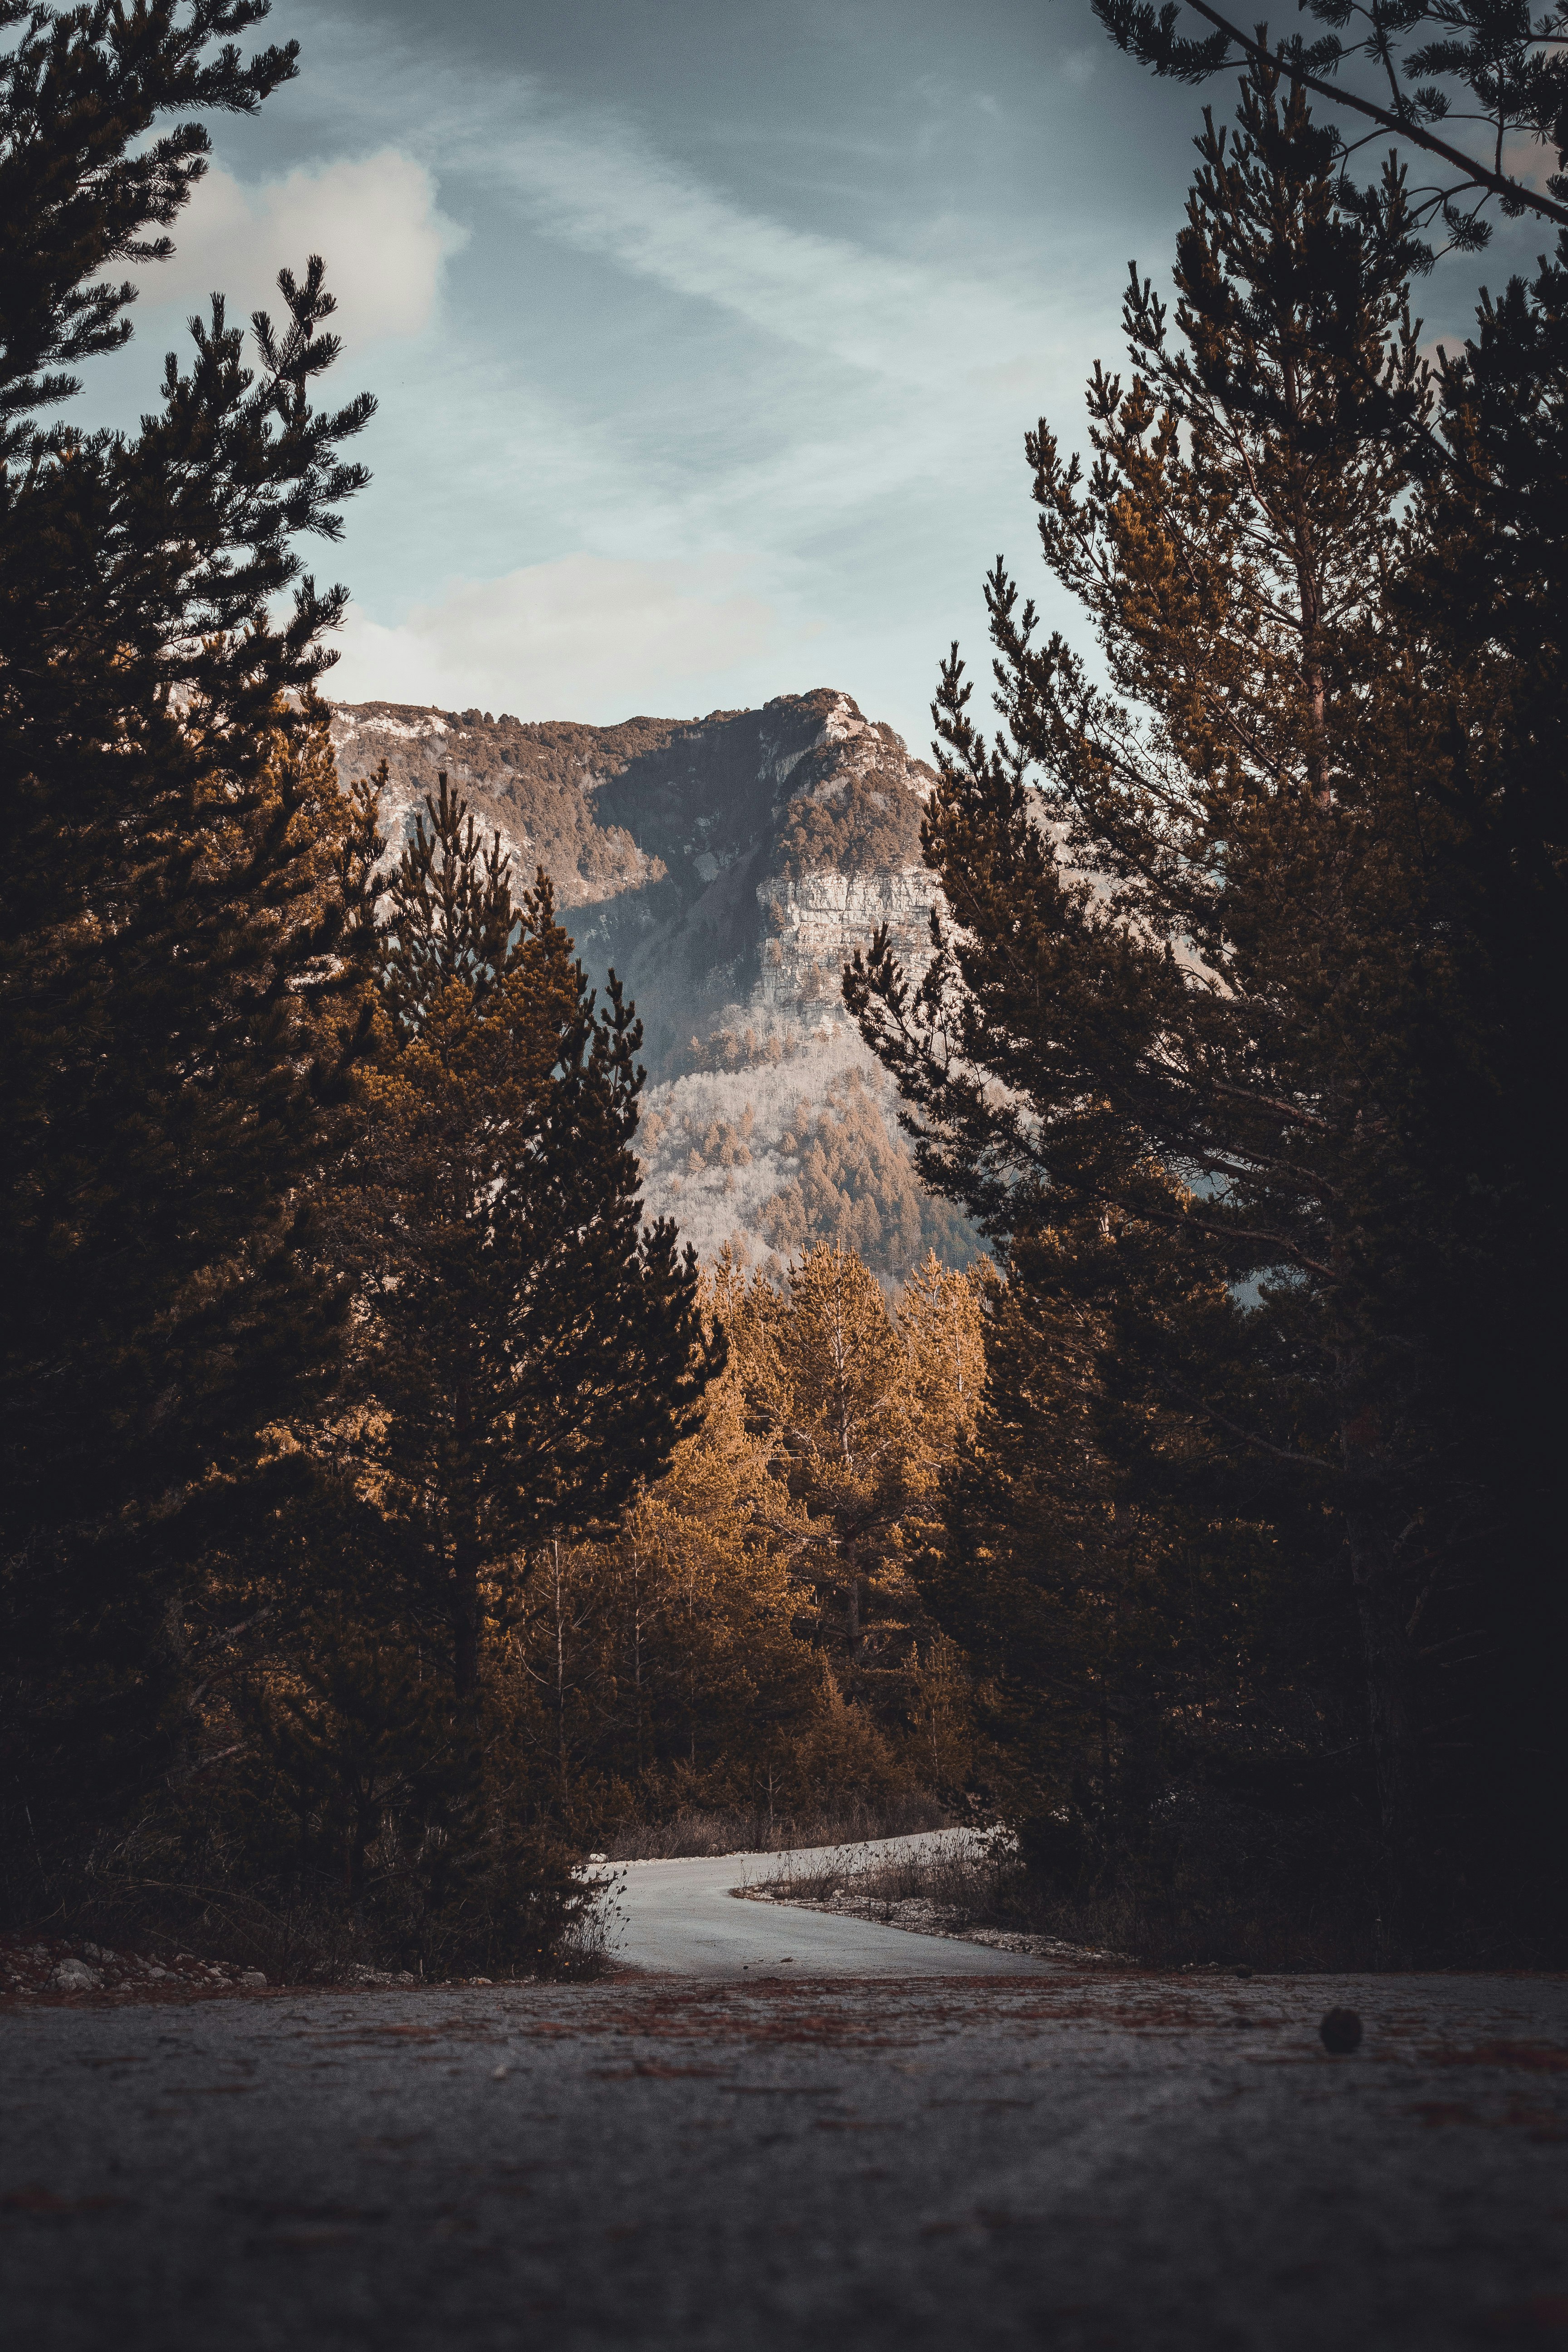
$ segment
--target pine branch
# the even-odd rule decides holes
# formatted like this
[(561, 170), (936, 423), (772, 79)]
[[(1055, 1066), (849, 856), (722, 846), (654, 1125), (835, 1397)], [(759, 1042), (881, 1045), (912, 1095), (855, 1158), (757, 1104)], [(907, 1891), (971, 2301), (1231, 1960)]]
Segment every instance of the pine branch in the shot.
[[(1161, 74), (1197, 83), (1227, 68), (1234, 49), (1261, 72), (1282, 74), (1299, 87), (1350, 110), (1447, 162), (1464, 175), (1458, 188), (1432, 196), (1432, 207), (1447, 213), (1454, 196), (1473, 188), (1500, 199), (1510, 215), (1528, 211), (1568, 227), (1568, 203), (1559, 192), (1543, 193), (1452, 145), (1418, 116), (1417, 106), (1435, 111), (1431, 94), (1418, 94), (1415, 102), (1401, 94), (1388, 65), (1394, 102), (1387, 107), (1342, 89), (1313, 70), (1299, 43), (1269, 46), (1263, 26), (1254, 37), (1205, 0), (1184, 0), (1217, 30), (1205, 43), (1184, 42), (1174, 33), (1179, 9), (1169, 2), (1157, 13), (1145, 0), (1091, 0), (1096, 13), (1118, 46)], [(1409, 60), (1412, 71), (1430, 70), (1440, 56), (1447, 70), (1458, 69), (1468, 53), (1457, 49), (1420, 51)], [(1502, 133), (1500, 121), (1496, 131), (1500, 155)]]

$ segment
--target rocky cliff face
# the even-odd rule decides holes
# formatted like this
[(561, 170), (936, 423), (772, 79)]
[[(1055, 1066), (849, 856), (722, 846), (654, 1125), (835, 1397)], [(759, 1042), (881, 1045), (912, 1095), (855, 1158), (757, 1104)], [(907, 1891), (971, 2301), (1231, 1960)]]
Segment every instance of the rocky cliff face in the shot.
[(596, 819), (591, 794), (593, 783), (676, 732), (675, 722), (637, 719), (612, 730), (559, 722), (528, 726), (510, 717), (379, 702), (334, 707), (331, 730), (342, 775), (372, 774), (384, 759), (388, 776), (382, 806), (383, 829), (397, 841), (442, 769), (470, 803), (478, 824), (500, 831), (524, 880), (542, 864), (552, 874), (561, 905), (571, 908), (620, 890), (641, 888), (663, 877), (626, 834)]
[(761, 974), (754, 995), (786, 1022), (798, 1008), (838, 1002), (841, 967), (856, 945), (864, 945), (878, 928), (886, 925), (900, 961), (909, 969), (922, 971), (929, 958), (929, 923), (935, 888), (923, 865), (912, 863), (887, 872), (864, 874), (828, 869), (763, 881), (756, 887), (763, 921)]
[(764, 1262), (826, 1236), (852, 1244), (886, 1275), (898, 1276), (931, 1244), (951, 1258), (969, 1255), (969, 1234), (951, 1211), (921, 1194), (879, 1073), (847, 1021), (838, 991), (842, 963), (886, 921), (907, 967), (923, 968), (934, 887), (918, 855), (921, 805), (935, 777), (890, 729), (867, 720), (847, 695), (825, 689), (689, 722), (639, 718), (605, 730), (381, 703), (336, 708), (331, 730), (342, 774), (368, 773), (387, 761), (383, 827), (397, 839), (442, 767), (470, 802), (478, 823), (500, 832), (523, 879), (542, 864), (589, 970), (619, 971), (643, 1016), (650, 1087), (641, 1139), (650, 1213), (672, 1214), (704, 1253), (733, 1241)]

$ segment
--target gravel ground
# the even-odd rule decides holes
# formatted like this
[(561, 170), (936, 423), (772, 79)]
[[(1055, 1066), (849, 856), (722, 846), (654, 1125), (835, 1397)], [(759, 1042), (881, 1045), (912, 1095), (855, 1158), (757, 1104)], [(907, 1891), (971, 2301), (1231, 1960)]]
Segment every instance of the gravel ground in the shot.
[[(616, 1982), (589, 1987), (121, 1996), (66, 1993), (1, 2015), (0, 2268), (10, 2340), (32, 2352), (488, 2352), (523, 2347), (968, 2352), (971, 2346), (1084, 2352), (1431, 2352), (1568, 2341), (1568, 1986), (1544, 1979), (1211, 1979), (1058, 1973), (1046, 1978)], [(1315, 2029), (1331, 2004), (1357, 2009), (1366, 2035), (1356, 2056), (1330, 2059)]]

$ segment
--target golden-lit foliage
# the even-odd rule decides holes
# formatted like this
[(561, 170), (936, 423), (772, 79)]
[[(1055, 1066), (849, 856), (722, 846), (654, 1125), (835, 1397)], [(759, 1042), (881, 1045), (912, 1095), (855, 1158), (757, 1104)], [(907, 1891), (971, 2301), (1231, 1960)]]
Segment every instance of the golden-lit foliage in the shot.
[(584, 1835), (695, 1805), (804, 1815), (848, 1808), (877, 1810), (962, 1781), (969, 1752), (967, 1677), (957, 1653), (927, 1622), (906, 1569), (909, 1553), (930, 1537), (942, 1474), (973, 1420), (984, 1372), (982, 1274), (953, 1273), (929, 1257), (894, 1307), (875, 1277), (852, 1254), (820, 1247), (796, 1267), (783, 1292), (726, 1255), (708, 1280), (705, 1307), (729, 1334), (730, 1367), (710, 1391), (702, 1427), (678, 1448), (668, 1473), (599, 1540), (550, 1546), (531, 1559), (523, 1597), (492, 1657), (490, 1685), (510, 1711), (517, 1757), (550, 1807)]

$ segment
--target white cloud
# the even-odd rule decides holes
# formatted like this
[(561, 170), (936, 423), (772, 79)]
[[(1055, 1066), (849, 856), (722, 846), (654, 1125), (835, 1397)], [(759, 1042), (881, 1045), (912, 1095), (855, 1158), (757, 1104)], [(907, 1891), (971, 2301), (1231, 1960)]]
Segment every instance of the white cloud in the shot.
[(675, 686), (691, 701), (691, 684), (768, 651), (784, 636), (773, 609), (738, 585), (743, 559), (721, 554), (692, 562), (629, 561), (576, 553), (487, 582), (460, 582), (437, 604), (413, 606), (400, 624), (385, 627), (352, 606), (338, 641), (342, 657), (323, 684), (333, 700), (386, 699), (509, 709), (529, 719), (607, 719), (668, 707)]
[(1502, 151), (1501, 166), (1503, 172), (1534, 192), (1547, 194), (1547, 182), (1561, 169), (1556, 146), (1536, 138), (1521, 136), (1506, 143)]
[(210, 169), (174, 231), (176, 251), (171, 261), (150, 268), (143, 280), (142, 306), (205, 307), (214, 289), (226, 295), (231, 320), (244, 320), (258, 307), (279, 316), (277, 271), (285, 265), (301, 275), (310, 253), (320, 252), (327, 262), (327, 283), (339, 303), (332, 325), (348, 349), (422, 333), (434, 313), (445, 258), (466, 241), (467, 233), (439, 212), (435, 182), (423, 165), (390, 147), (361, 161), (338, 161), (258, 186), (247, 186), (220, 166)]

